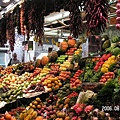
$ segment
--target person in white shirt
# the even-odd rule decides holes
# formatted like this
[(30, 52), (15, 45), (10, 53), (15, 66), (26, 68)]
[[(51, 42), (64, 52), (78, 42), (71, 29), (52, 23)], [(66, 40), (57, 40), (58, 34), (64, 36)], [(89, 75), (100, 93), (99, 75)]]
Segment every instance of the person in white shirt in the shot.
[(8, 66), (15, 64), (21, 63), (20, 62), (17, 58), (17, 54), (15, 53), (11, 56), (14, 56), (10, 59), (10, 63), (9, 61)]

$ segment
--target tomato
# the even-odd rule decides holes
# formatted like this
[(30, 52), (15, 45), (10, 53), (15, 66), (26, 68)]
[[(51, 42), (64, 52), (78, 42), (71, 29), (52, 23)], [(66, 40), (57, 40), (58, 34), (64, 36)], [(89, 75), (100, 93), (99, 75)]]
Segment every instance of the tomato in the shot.
[(79, 74), (75, 74), (75, 77), (79, 77)]
[(77, 72), (81, 72), (81, 70), (77, 70)]
[(107, 58), (111, 57), (112, 54), (107, 54)]
[(101, 80), (100, 78), (100, 82), (106, 82), (107, 81), (106, 78), (102, 78)]
[(108, 75), (106, 75), (105, 78), (108, 79), (111, 77)]
[(80, 82), (80, 80), (78, 78), (75, 82), (75, 84), (79, 84)]
[(67, 74), (66, 78), (70, 78), (69, 74), (68, 76)]
[(79, 74), (80, 72), (77, 71), (75, 74)]

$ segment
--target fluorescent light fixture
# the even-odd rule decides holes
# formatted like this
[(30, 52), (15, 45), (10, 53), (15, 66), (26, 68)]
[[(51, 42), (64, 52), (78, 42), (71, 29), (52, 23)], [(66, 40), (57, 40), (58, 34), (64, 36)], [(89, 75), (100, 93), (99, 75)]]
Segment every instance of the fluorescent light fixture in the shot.
[(43, 34), (53, 36), (58, 36), (58, 34), (53, 32), (46, 32)]
[(9, 0), (2, 0), (3, 3), (7, 3), (11, 1)]
[(63, 33), (63, 36), (70, 36), (70, 33)]
[(66, 12), (62, 12), (52, 16), (48, 16), (44, 19), (47, 19), (44, 21), (49, 21), (50, 22), (64, 18), (69, 16), (69, 11), (64, 11)]
[(58, 42), (63, 42), (64, 39), (60, 39), (59, 37)]

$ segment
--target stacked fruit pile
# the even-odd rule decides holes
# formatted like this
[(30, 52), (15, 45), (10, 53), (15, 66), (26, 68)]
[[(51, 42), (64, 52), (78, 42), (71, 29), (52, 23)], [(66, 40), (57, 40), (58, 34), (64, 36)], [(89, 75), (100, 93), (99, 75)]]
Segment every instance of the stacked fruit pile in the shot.
[(48, 88), (49, 88), (49, 91), (51, 91), (55, 89), (55, 90), (59, 89), (62, 85), (61, 81), (56, 77), (48, 77), (50, 78), (43, 80), (45, 81), (41, 83)]
[[(87, 58), (85, 59), (86, 63), (85, 66), (80, 64), (83, 62), (80, 54), (81, 52), (81, 48), (75, 48), (76, 41), (71, 38), (67, 41), (63, 41), (60, 48), (59, 52), (53, 52), (47, 56), (43, 56), (42, 58), (37, 60), (36, 64), (34, 67), (24, 63), (24, 71), (21, 75), (17, 75), (23, 67), (20, 63), (18, 67), (12, 65), (14, 73), (9, 72), (9, 74), (2, 75), (1, 79), (0, 88), (1, 88), (0, 103), (5, 102), (8, 104), (11, 102), (16, 101), (19, 97), (19, 99), (23, 105), (21, 98), (26, 100), (26, 97), (28, 100), (25, 104), (23, 112), (19, 112), (15, 115), (12, 114), (12, 110), (9, 111), (10, 117), (14, 116), (20, 120), (50, 120), (74, 120), (85, 119), (83, 120), (91, 119), (89, 120), (98, 119), (110, 119), (110, 114), (106, 114), (106, 113), (102, 111), (102, 106), (106, 106), (110, 105), (115, 106), (119, 105), (120, 96), (119, 98), (120, 90), (119, 82), (120, 76), (120, 72), (119, 68), (120, 64), (120, 54), (112, 54), (108, 52), (103, 54), (100, 58), (96, 57), (91, 59)], [(114, 110), (112, 114), (113, 117), (117, 116), (120, 117), (118, 113), (113, 114)], [(106, 41), (103, 45), (105, 50)], [(85, 84), (86, 88), (81, 85)], [(4, 113), (2, 117), (6, 117)], [(28, 70), (30, 72), (24, 72)], [(24, 95), (30, 95), (27, 97)], [(77, 103), (78, 100), (81, 103)], [(86, 98), (86, 93), (88, 93)], [(98, 108), (96, 112), (96, 108)], [(96, 85), (96, 87), (93, 86)], [(115, 109), (118, 110), (118, 108)], [(107, 48), (108, 50), (108, 45)]]

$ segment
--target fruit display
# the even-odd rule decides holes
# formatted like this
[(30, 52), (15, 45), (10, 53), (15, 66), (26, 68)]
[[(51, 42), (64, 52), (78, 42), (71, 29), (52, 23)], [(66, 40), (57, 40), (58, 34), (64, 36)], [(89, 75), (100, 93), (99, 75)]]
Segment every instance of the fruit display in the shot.
[(104, 83), (108, 81), (109, 80), (113, 79), (115, 76), (114, 72), (105, 72), (107, 73), (103, 74), (100, 80), (100, 82), (103, 82)]
[[(39, 80), (42, 82), (43, 82), (50, 77), (56, 77), (52, 74), (47, 74), (49, 75), (44, 76)], [(39, 77), (38, 76), (38, 78), (39, 78)]]
[(0, 119), (3, 120), (18, 120), (16, 118), (7, 112), (1, 116)]
[(57, 58), (56, 62), (58, 63), (62, 63), (69, 57), (66, 55), (59, 55), (61, 56)]
[(111, 54), (104, 54), (99, 60), (96, 64), (94, 68), (95, 71), (98, 71), (101, 66), (103, 65), (106, 60), (108, 60), (109, 57), (111, 57)]
[(106, 60), (102, 66), (101, 71), (101, 72), (105, 73), (108, 72), (110, 65), (115, 63), (116, 62), (116, 58), (113, 54), (112, 56), (107, 59), (109, 60)]
[(7, 91), (7, 92), (0, 95), (0, 101), (4, 101), (8, 103), (13, 101), (17, 99), (18, 98), (22, 97), (23, 95), (23, 91), (22, 93), (21, 88), (17, 89), (18, 90), (14, 89)]
[(0, 73), (2, 69), (3, 70), (4, 70), (3, 66), (0, 66)]
[(73, 57), (72, 55), (69, 55), (67, 60), (65, 60), (71, 62)]
[(28, 111), (26, 108), (23, 112), (22, 110), (22, 114), (21, 112), (19, 118), (21, 120), (28, 120), (35, 119), (36, 118), (38, 113), (37, 114), (37, 110), (36, 112), (33, 108), (29, 108)]
[(43, 76), (49, 73), (50, 72), (50, 68), (44, 67), (41, 71), (40, 76)]
[(1, 84), (0, 89), (0, 94), (5, 93), (9, 90), (8, 86), (2, 86)]
[[(76, 49), (77, 43), (72, 37), (70, 40), (61, 42), (61, 46), (62, 51), (52, 51), (48, 56), (44, 56), (36, 61), (35, 65), (31, 62), (23, 63), (16, 65), (10, 67), (12, 71), (5, 74), (1, 74), (0, 81), (0, 105), (1, 109), (0, 114), (1, 118), (6, 120), (5, 116), (7, 108), (9, 105), (11, 110), (7, 112), (10, 114), (11, 119), (22, 120), (83, 120), (88, 120), (86, 119), (92, 120), (96, 119), (100, 120), (107, 119), (105, 120), (111, 119), (111, 116), (117, 119), (120, 117), (117, 105), (120, 106), (120, 96), (119, 98), (120, 90), (120, 85), (118, 84), (120, 80), (120, 54), (113, 54), (105, 50), (109, 48), (107, 41), (103, 42), (103, 46), (105, 51), (101, 53), (101, 55), (95, 57), (85, 58), (83, 60), (81, 55), (82, 51), (80, 45)], [(106, 111), (106, 108), (102, 106), (111, 106), (110, 109), (112, 111)], [(12, 108), (15, 102), (19, 102), (17, 108)], [(22, 108), (17, 110), (20, 106)], [(2, 108), (4, 108), (4, 112)]]
[(56, 90), (58, 90), (62, 85), (61, 81), (56, 77), (48, 77), (50, 78), (43, 80), (45, 81), (41, 83), (48, 88), (49, 88), (49, 91)]
[(75, 55), (79, 55), (82, 51), (81, 47), (80, 49), (79, 47), (74, 53)]
[(69, 71), (61, 71), (58, 77), (59, 80), (67, 81), (65, 80), (70, 79), (71, 72)]
[(76, 43), (76, 40), (71, 37), (73, 36), (68, 36), (68, 46), (70, 47), (74, 47)]
[(12, 110), (7, 112), (12, 116), (17, 116), (18, 112), (19, 114), (25, 110), (25, 107), (16, 107), (18, 108), (10, 109)]
[(21, 63), (13, 65), (13, 72), (11, 72), (19, 75), (25, 74), (23, 73), (27, 72), (33, 72), (35, 68), (32, 61), (24, 63)]
[(52, 106), (44, 106), (46, 105), (42, 106), (43, 107), (39, 110), (37, 110), (38, 114), (39, 115), (40, 115), (44, 118), (49, 119), (53, 119), (56, 117), (55, 113), (56, 115), (56, 110), (54, 110)]
[(68, 67), (69, 67), (71, 63), (68, 61), (64, 61), (66, 62), (62, 62), (64, 63), (60, 65), (60, 70), (63, 71), (63, 70), (66, 71)]
[(56, 63), (58, 64), (52, 63), (51, 63), (50, 67), (51, 71), (50, 69), (50, 74), (54, 74), (54, 75), (59, 73), (60, 69), (59, 70), (60, 64)]
[(22, 84), (23, 84), (27, 81), (32, 81), (33, 79), (33, 73), (30, 73), (26, 72), (20, 76), (17, 75), (12, 73), (11, 74), (7, 74), (1, 77), (2, 84), (0, 85), (4, 86), (7, 85), (9, 89), (10, 88), (15, 88)]
[(83, 72), (83, 70), (77, 70), (73, 76), (73, 77), (70, 78), (70, 84), (71, 88), (75, 88), (79, 86), (80, 86), (81, 82), (81, 79), (80, 81), (79, 77)]
[(0, 73), (4, 75), (5, 74), (9, 74), (13, 72), (13, 66), (9, 66), (6, 68), (1, 70)]
[(54, 93), (50, 93), (48, 98), (46, 98), (46, 102), (47, 102), (46, 106), (52, 105), (53, 104), (58, 100), (58, 96), (53, 94)]
[(49, 58), (47, 56), (43, 56), (41, 59), (41, 63), (42, 65), (46, 65), (49, 61)]
[(43, 104), (40, 98), (38, 97), (30, 103), (28, 107), (33, 109), (35, 110), (39, 109), (38, 110), (42, 108)]
[(65, 41), (64, 41), (60, 43), (60, 50), (65, 51), (66, 51), (68, 47), (68, 43)]
[(70, 84), (68, 83), (64, 85), (58, 90), (57, 96), (59, 96), (59, 98), (63, 98), (71, 93), (72, 91), (70, 88)]
[(41, 82), (40, 82), (36, 84), (33, 83), (29, 85), (31, 86), (28, 86), (25, 90), (24, 88), (24, 92), (25, 94), (30, 93), (40, 92), (44, 92), (45, 90), (45, 89)]
[(78, 48), (73, 48), (75, 47), (68, 49), (66, 53), (66, 55), (73, 55), (74, 53), (77, 49)]

